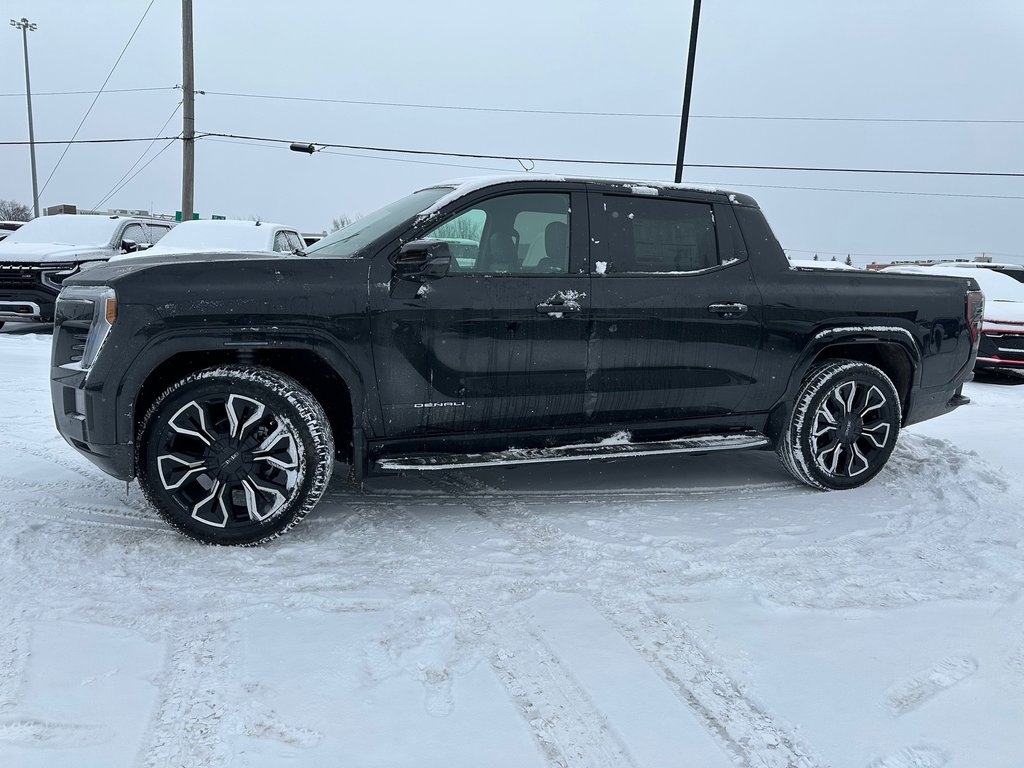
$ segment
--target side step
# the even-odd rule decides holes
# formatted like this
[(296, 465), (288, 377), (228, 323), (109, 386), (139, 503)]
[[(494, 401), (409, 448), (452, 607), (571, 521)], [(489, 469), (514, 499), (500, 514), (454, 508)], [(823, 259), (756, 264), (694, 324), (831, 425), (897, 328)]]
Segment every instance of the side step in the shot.
[(763, 435), (754, 431), (700, 435), (665, 441), (634, 443), (628, 441), (628, 435), (621, 433), (598, 443), (582, 444), (536, 449), (514, 449), (498, 452), (463, 454), (423, 454), (380, 458), (376, 462), (376, 469), (384, 471), (413, 470), (440, 470), (536, 463), (683, 453), (691, 453), (758, 448), (768, 445), (770, 441)]

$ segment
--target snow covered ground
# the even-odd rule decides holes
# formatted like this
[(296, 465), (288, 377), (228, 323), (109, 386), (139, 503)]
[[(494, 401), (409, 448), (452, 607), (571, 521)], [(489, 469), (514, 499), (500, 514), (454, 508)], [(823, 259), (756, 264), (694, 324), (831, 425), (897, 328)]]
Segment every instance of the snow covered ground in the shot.
[(1024, 537), (1020, 519), (1019, 435), (1024, 433), (1024, 388), (1006, 382), (969, 385), (974, 405), (905, 432), (887, 470), (866, 488), (824, 495), (793, 483), (769, 453), (643, 458), (574, 465), (538, 465), (375, 480), (359, 495), (338, 480), (307, 522), (270, 546), (252, 550), (200, 547), (174, 534), (148, 511), (140, 492), (107, 478), (67, 446), (52, 428), (47, 381), (49, 336), (26, 326), (7, 326), (0, 339), (0, 766), (359, 766), (652, 768), (656, 767), (1006, 768), (1024, 766)]

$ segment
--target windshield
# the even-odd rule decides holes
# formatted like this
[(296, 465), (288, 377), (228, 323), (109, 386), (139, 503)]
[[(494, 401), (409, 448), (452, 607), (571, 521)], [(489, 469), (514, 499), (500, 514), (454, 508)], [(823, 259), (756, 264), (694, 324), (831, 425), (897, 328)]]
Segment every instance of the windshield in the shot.
[(316, 255), (350, 257), (379, 238), (391, 231), (408, 224), (413, 217), (429, 207), (440, 198), (452, 191), (453, 187), (435, 187), (418, 191), (386, 206), (327, 236), (313, 245), (306, 251), (308, 255)]
[(103, 247), (110, 243), (116, 230), (123, 223), (123, 219), (92, 215), (63, 215), (43, 216), (28, 222), (5, 239), (4, 244), (27, 243), (48, 243), (75, 246), (88, 246)]
[(274, 225), (261, 224), (257, 226), (255, 222), (222, 221), (211, 220), (209, 221), (188, 221), (178, 225), (160, 240), (158, 245), (159, 251), (170, 251), (178, 249), (201, 250), (219, 250), (270, 251), (273, 247)]

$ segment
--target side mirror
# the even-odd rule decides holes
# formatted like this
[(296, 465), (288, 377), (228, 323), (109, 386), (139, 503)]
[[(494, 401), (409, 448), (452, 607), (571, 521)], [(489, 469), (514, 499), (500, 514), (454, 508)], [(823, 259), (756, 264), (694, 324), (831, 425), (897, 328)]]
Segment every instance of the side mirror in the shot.
[(137, 251), (142, 251), (147, 250), (153, 247), (153, 243), (141, 243), (137, 245)]
[(422, 281), (444, 277), (449, 271), (451, 264), (451, 255), (448, 243), (440, 240), (425, 239), (412, 241), (403, 245), (397, 254), (393, 255), (389, 260), (398, 278), (407, 280)]
[(139, 250), (139, 245), (134, 239), (124, 238), (121, 242), (121, 248), (124, 253), (130, 253), (135, 252)]

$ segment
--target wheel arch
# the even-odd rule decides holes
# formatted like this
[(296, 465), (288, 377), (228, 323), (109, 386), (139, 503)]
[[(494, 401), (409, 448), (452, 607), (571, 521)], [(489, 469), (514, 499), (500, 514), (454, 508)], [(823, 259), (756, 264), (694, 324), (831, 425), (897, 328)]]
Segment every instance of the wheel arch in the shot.
[(767, 435), (775, 446), (786, 428), (796, 395), (809, 371), (825, 360), (844, 359), (867, 363), (880, 369), (889, 377), (897, 391), (904, 421), (909, 410), (915, 385), (920, 383), (921, 367), (921, 354), (911, 334), (903, 328), (874, 330), (878, 335), (867, 336), (861, 329), (832, 329), (819, 333), (805, 350), (794, 369), (784, 396), (770, 413), (766, 427)]
[(338, 460), (350, 462), (359, 454), (356, 414), (361, 413), (362, 389), (354, 372), (339, 371), (337, 361), (330, 362), (315, 350), (301, 348), (215, 348), (179, 350), (167, 355), (152, 367), (140, 383), (130, 404), (130, 428), (133, 442), (137, 441), (141, 423), (150, 407), (163, 392), (175, 383), (195, 372), (220, 365), (239, 364), (269, 368), (292, 377), (310, 392), (325, 411), (335, 438), (335, 455)]

